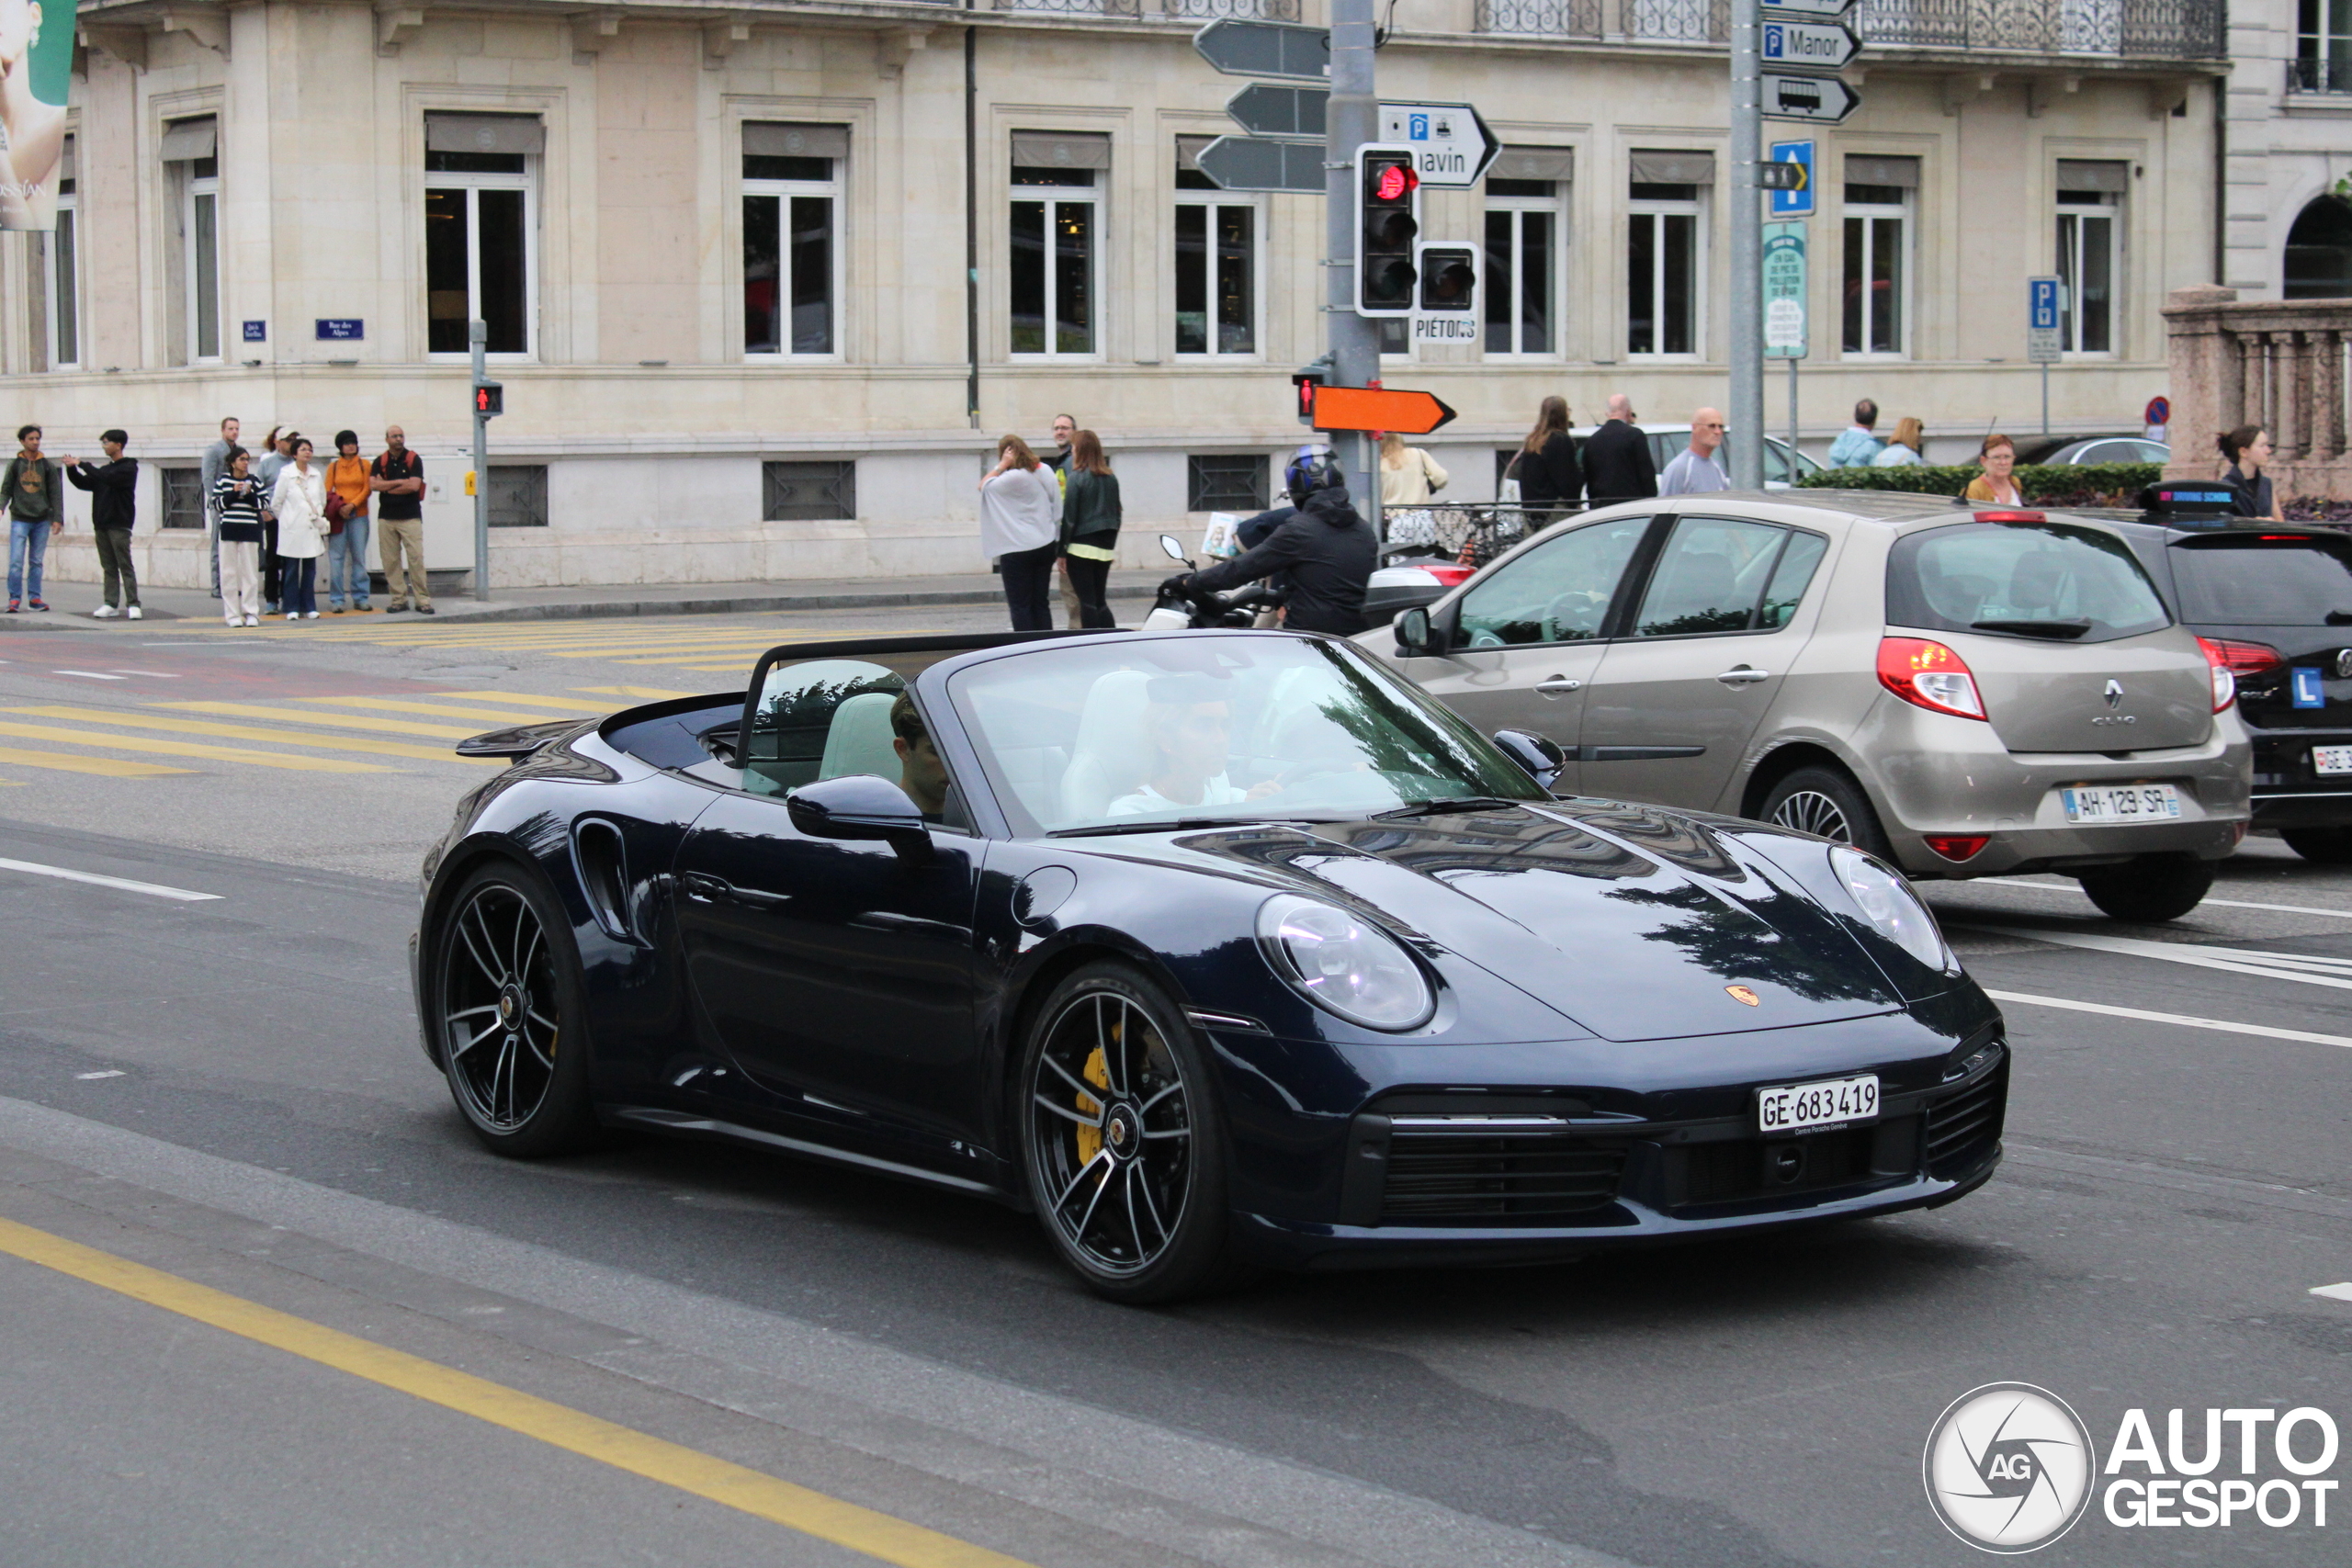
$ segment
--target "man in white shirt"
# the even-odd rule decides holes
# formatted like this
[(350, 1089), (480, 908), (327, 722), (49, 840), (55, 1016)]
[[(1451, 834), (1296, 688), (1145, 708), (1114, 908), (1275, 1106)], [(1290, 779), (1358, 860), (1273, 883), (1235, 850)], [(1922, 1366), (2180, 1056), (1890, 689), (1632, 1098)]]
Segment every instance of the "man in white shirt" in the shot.
[(1658, 493), (1662, 496), (1722, 491), (1730, 488), (1728, 479), (1713, 457), (1724, 437), (1724, 414), (1713, 408), (1701, 408), (1693, 413), (1689, 448), (1669, 463), (1660, 479)]
[(1883, 445), (1875, 435), (1873, 429), (1879, 411), (1874, 401), (1864, 398), (1854, 408), (1854, 423), (1837, 438), (1829, 450), (1826, 464), (1828, 468), (1870, 467)]

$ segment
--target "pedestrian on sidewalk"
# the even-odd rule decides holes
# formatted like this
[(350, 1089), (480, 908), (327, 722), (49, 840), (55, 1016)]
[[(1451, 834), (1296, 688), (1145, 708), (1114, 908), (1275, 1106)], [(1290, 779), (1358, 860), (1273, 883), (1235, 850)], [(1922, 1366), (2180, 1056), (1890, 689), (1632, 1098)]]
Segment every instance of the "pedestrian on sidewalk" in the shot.
[(2237, 491), (2237, 513), (2250, 518), (2283, 522), (2272, 481), (2263, 471), (2275, 449), (2267, 429), (2250, 424), (2222, 434), (2217, 445), (2230, 465), (2223, 479)]
[(1657, 491), (1657, 475), (1646, 435), (1634, 423), (1636, 415), (1626, 394), (1619, 393), (1608, 397), (1606, 419), (1585, 443), (1581, 456), (1589, 506), (1656, 497)]
[(338, 454), (326, 469), (330, 604), (331, 614), (345, 614), (347, 597), (352, 610), (363, 614), (371, 611), (368, 558), (370, 483), (368, 462), (360, 457), (356, 433), (345, 429), (334, 435)]
[(1968, 502), (2016, 507), (2023, 504), (2020, 491), (2012, 478), (2016, 454), (2012, 439), (1996, 432), (1985, 436), (1980, 449), (1979, 463), (1984, 472), (1967, 485), (1961, 499)]
[(1730, 489), (1729, 480), (1714, 457), (1724, 439), (1725, 428), (1724, 414), (1713, 408), (1701, 408), (1692, 414), (1690, 437), (1687, 450), (1671, 460), (1661, 478), (1658, 493), (1663, 496), (1717, 492)]
[(273, 502), (277, 482), (290, 461), (294, 444), (300, 437), (298, 433), (286, 427), (274, 427), (265, 441), (265, 449), (254, 461), (253, 471), (261, 487), (264, 502), (264, 535), (261, 557), (262, 590), (266, 615), (276, 615), (281, 609), (282, 585), (281, 561), (277, 552), (278, 525)]
[(1384, 508), (1427, 506), (1435, 491), (1443, 489), (1451, 477), (1424, 449), (1409, 446), (1402, 434), (1390, 431), (1380, 435), (1379, 477)]
[(1016, 631), (1051, 631), (1050, 583), (1054, 561), (1061, 549), (1057, 531), (1063, 503), (1056, 474), (1042, 463), (1020, 436), (1009, 433), (1000, 440), (998, 463), (981, 479), (980, 542), (984, 554), (995, 559), (1002, 578), (1012, 628)]
[(1835, 439), (1827, 455), (1826, 467), (1833, 468), (1871, 466), (1883, 446), (1873, 432), (1879, 411), (1874, 401), (1864, 398), (1854, 406), (1853, 423)]
[(259, 555), (264, 538), (263, 493), (258, 480), (252, 472), (252, 457), (243, 447), (232, 445), (222, 475), (217, 479), (209, 503), (217, 520), (220, 536), (217, 549), (224, 619), (230, 626), (258, 626), (261, 607)]
[(1584, 480), (1576, 444), (1569, 433), (1570, 409), (1564, 398), (1553, 394), (1541, 400), (1538, 419), (1510, 468), (1519, 482), (1525, 528), (1531, 532), (1544, 526), (1584, 495)]
[(51, 609), (40, 596), (45, 556), (51, 538), (63, 526), (58, 463), (41, 454), (41, 427), (27, 423), (17, 433), (21, 449), (0, 471), (0, 491), (5, 491), (10, 528), (7, 613), (17, 613), (27, 602), (35, 612)]
[(1110, 629), (1117, 625), (1107, 603), (1107, 582), (1124, 515), (1119, 485), (1094, 431), (1078, 430), (1064, 474), (1059, 537), (1064, 575), (1077, 594), (1080, 606), (1080, 626), (1091, 629)]
[(402, 613), (413, 607), (420, 614), (435, 615), (427, 581), (423, 545), (422, 502), (424, 486), (423, 458), (405, 446), (404, 432), (395, 424), (385, 432), (386, 448), (370, 465), (370, 489), (379, 498), (376, 519), (382, 566), (387, 579), (388, 614)]
[[(1074, 415), (1065, 412), (1055, 415), (1051, 424), (1051, 450), (1038, 454), (1041, 464), (1054, 473), (1066, 503), (1069, 491), (1069, 479), (1078, 424)], [(1076, 630), (1084, 625), (1081, 599), (1071, 576), (1068, 556), (1057, 561), (1056, 576), (1065, 612), (1065, 626)]]
[(277, 539), (275, 547), (280, 559), (282, 599), (287, 622), (318, 618), (315, 592), (318, 559), (326, 553), (327, 528), (324, 470), (313, 462), (313, 445), (309, 439), (296, 436), (288, 466), (281, 470), (272, 493), (271, 509), (277, 518)]
[(212, 513), (213, 501), (219, 479), (226, 472), (228, 454), (237, 448), (242, 422), (230, 415), (219, 422), (220, 439), (206, 448), (200, 458), (200, 502), (206, 510), (210, 560), (211, 597), (220, 598), (219, 541), (219, 520)]
[(135, 521), (135, 488), (139, 464), (124, 455), (128, 434), (119, 428), (103, 432), (100, 440), (107, 460), (102, 464), (65, 457), (65, 475), (73, 486), (92, 494), (92, 517), (103, 581), (101, 604), (93, 611), (94, 618), (112, 618), (119, 615), (134, 620), (143, 618), (130, 544)]
[(1924, 428), (1918, 418), (1906, 416), (1898, 422), (1892, 438), (1887, 445), (1872, 460), (1871, 467), (1890, 468), (1924, 465)]

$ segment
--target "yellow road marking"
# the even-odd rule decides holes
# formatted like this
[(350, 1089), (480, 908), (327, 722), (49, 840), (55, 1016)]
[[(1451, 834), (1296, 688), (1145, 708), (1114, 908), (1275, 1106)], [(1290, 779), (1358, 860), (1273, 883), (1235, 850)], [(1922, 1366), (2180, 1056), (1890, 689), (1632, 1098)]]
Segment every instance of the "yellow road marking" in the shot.
[(633, 698), (649, 701), (679, 699), (707, 694), (702, 693), (638, 686), (624, 685), (620, 686), (573, 688), (580, 692)]
[(518, 693), (495, 692), (443, 692), (430, 694), (439, 698), (469, 701), (502, 702), (531, 706), (546, 706), (568, 712), (601, 716), (614, 712), (611, 703), (590, 703), (577, 699)]
[(367, 716), (278, 709), (256, 705), (212, 701), (158, 702), (148, 705), (163, 708), (238, 716), (266, 718), (302, 724), (366, 729), (370, 731), (461, 739), (483, 732), (480, 727), (435, 725)]
[(335, 697), (302, 697), (292, 699), (300, 702), (338, 705), (380, 711), (445, 716), (469, 719), (504, 720), (514, 724), (549, 723), (549, 716), (542, 712), (484, 706), (478, 709), (450, 705), (445, 703), (424, 703), (402, 699), (355, 696)]
[(243, 1338), (340, 1371), (904, 1568), (1030, 1568), (1019, 1560), (397, 1349), (320, 1325), (10, 1220), (0, 1219), (0, 1252)]
[(235, 749), (139, 737), (109, 737), (84, 730), (0, 721), (0, 735), (84, 744), (153, 753), (313, 772), (357, 773), (390, 771), (377, 765), (344, 760)]
[(0, 748), (0, 761), (17, 765), (116, 777), (143, 777), (191, 773), (191, 770), (104, 757), (88, 757), (18, 748)]
[(180, 717), (63, 706), (12, 708), (3, 711), (43, 717), (87, 720), (138, 728), (288, 743), (322, 749), (462, 763), (485, 763), (504, 767), (505, 760), (461, 758), (449, 749), (334, 735), (310, 736), (252, 726), (215, 723)]

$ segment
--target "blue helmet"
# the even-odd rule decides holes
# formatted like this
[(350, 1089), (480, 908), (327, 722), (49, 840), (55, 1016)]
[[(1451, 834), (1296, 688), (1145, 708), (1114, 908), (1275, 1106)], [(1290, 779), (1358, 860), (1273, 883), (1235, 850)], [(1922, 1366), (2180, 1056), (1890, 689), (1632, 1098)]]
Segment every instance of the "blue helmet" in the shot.
[(1293, 455), (1284, 470), (1285, 485), (1293, 505), (1302, 505), (1312, 491), (1329, 489), (1345, 491), (1345, 474), (1330, 446), (1326, 444), (1316, 443), (1303, 446)]

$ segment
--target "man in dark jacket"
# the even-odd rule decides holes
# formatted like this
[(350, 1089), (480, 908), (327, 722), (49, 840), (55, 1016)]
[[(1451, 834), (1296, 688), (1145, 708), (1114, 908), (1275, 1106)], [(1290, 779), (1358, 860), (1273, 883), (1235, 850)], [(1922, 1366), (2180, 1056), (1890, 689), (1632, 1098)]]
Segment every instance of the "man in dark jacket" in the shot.
[(41, 452), (42, 431), (38, 425), (27, 424), (19, 430), (20, 453), (10, 458), (0, 474), (0, 494), (5, 496), (10, 533), (7, 613), (17, 613), (27, 599), (36, 612), (50, 609), (40, 595), (45, 555), (51, 537), (62, 527), (63, 509), (58, 485), (59, 465)]
[(1182, 592), (1217, 592), (1283, 572), (1289, 585), (1284, 623), (1293, 629), (1346, 636), (1364, 630), (1363, 603), (1366, 586), (1377, 561), (1378, 542), (1371, 525), (1350, 503), (1341, 472), (1327, 447), (1304, 450), (1292, 462), (1288, 475), (1296, 511), (1261, 543), (1227, 561), (1170, 580)]
[(1633, 422), (1635, 417), (1628, 398), (1620, 392), (1608, 398), (1608, 418), (1586, 442), (1582, 457), (1589, 505), (1597, 507), (1619, 502), (1652, 498), (1657, 494), (1657, 477), (1647, 437)]
[(99, 437), (107, 458), (103, 464), (66, 457), (65, 476), (74, 487), (92, 494), (92, 517), (103, 577), (102, 604), (93, 611), (94, 618), (112, 618), (119, 614), (134, 620), (142, 618), (130, 541), (135, 520), (135, 487), (139, 464), (124, 455), (128, 433), (111, 428)]

